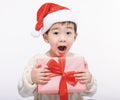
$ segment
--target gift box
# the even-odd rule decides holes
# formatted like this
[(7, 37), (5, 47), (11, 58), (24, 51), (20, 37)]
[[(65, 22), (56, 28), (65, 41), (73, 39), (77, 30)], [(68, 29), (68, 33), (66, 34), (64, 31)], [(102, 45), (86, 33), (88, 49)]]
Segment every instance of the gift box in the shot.
[(38, 62), (38, 65), (47, 66), (49, 70), (53, 73), (53, 76), (52, 76), (50, 81), (46, 84), (44, 85), (38, 84), (38, 93), (43, 94), (60, 94), (60, 95), (77, 92), (81, 92), (86, 90), (86, 85), (84, 84), (82, 84), (75, 79), (74, 74), (78, 71), (79, 71), (84, 68), (85, 68), (85, 62), (83, 57), (79, 56), (75, 56), (76, 57), (62, 57), (56, 58), (58, 57), (48, 58), (50, 57), (43, 58), (39, 58), (37, 62)]

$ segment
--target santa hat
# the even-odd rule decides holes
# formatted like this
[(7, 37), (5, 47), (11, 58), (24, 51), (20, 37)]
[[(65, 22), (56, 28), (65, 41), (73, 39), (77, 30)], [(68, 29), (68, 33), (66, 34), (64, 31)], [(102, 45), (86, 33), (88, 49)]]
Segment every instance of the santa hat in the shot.
[(38, 10), (37, 15), (37, 22), (35, 28), (36, 32), (37, 31), (39, 32), (34, 34), (35, 37), (35, 34), (38, 35), (41, 33), (43, 34), (44, 33), (47, 31), (48, 31), (48, 30), (54, 23), (59, 22), (69, 21), (73, 22), (77, 24), (77, 21), (74, 15), (70, 9), (66, 7), (53, 3), (47, 3), (43, 4)]

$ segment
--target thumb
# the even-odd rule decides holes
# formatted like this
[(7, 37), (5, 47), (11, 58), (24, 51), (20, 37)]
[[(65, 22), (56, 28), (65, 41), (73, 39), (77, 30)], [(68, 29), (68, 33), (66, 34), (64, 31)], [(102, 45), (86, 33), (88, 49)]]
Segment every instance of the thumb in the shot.
[(85, 61), (84, 65), (87, 70), (88, 68), (88, 63)]
[(42, 66), (41, 65), (37, 65), (36, 68), (41, 68)]
[(36, 63), (35, 69), (36, 67), (37, 69), (42, 67), (41, 62), (41, 61), (42, 60), (38, 59), (37, 58)]

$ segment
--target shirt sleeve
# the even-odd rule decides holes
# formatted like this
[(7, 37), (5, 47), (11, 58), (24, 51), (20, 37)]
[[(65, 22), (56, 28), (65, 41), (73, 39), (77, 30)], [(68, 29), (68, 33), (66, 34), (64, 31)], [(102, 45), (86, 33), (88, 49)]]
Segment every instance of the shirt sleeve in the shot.
[[(82, 92), (81, 95), (86, 96), (92, 96), (96, 93), (97, 89), (97, 82), (95, 78), (94, 78), (92, 74), (90, 75), (92, 75), (92, 79), (91, 79), (90, 83), (89, 83), (85, 86), (87, 87), (86, 91)], [(84, 57), (83, 57), (85, 62), (85, 66), (86, 64), (88, 67), (88, 65)], [(88, 68), (89, 70), (89, 67)]]
[(82, 92), (81, 95), (86, 96), (92, 96), (96, 93), (97, 87), (97, 83), (96, 79), (94, 79), (93, 75), (91, 81), (91, 82), (87, 84), (87, 88), (86, 91)]
[(18, 91), (20, 95), (24, 97), (33, 96), (34, 94), (34, 92), (37, 87), (37, 85), (32, 83), (31, 76), (31, 72), (32, 68), (36, 65), (36, 57), (33, 57), (28, 64), (24, 70), (22, 77), (19, 79), (18, 84)]

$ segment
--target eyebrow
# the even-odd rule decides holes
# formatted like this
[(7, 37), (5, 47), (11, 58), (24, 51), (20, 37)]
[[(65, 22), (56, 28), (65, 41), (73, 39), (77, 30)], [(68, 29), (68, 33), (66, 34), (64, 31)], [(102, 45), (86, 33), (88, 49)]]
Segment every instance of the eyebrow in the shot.
[[(53, 32), (53, 30), (57, 30), (60, 29), (56, 27), (51, 29)], [(69, 29), (73, 29), (73, 27), (68, 26), (65, 28)]]
[(60, 28), (54, 27), (56, 28), (52, 28), (51, 30), (56, 30)]
[(68, 29), (73, 29), (73, 27), (67, 26)]

